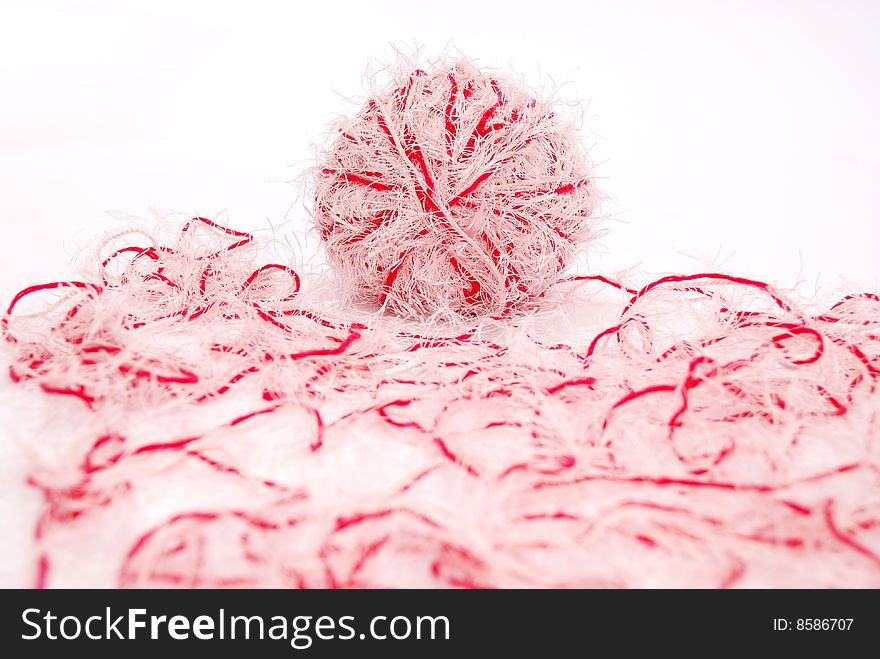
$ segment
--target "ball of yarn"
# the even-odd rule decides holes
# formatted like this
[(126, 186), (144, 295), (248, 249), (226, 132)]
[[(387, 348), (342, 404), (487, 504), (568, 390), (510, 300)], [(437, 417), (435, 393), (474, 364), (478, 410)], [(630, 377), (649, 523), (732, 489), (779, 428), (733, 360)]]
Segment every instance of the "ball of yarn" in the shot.
[(592, 180), (592, 167), (574, 126), (554, 112), (553, 104), (539, 99), (519, 82), (482, 71), (466, 60), (435, 63), (429, 70), (398, 68), (390, 85), (376, 93), (352, 118), (343, 120), (317, 161), (315, 220), (331, 262), (358, 299), (379, 304), (400, 315), (422, 319), (455, 316), (503, 315), (522, 309), (552, 287), (579, 247), (593, 235), (593, 216), (597, 199)]

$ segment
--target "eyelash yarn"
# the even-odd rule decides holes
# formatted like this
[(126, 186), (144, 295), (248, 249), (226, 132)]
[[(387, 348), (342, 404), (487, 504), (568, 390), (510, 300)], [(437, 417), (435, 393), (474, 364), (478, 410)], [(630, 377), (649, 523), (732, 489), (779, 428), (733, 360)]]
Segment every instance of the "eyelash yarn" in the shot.
[(315, 221), (333, 266), (359, 299), (380, 304), (401, 315), (417, 318), (447, 318), (451, 315), (501, 315), (520, 309), (546, 292), (582, 243), (594, 236), (592, 216), (597, 202), (590, 163), (573, 126), (558, 115), (558, 110), (512, 79), (483, 72), (467, 60), (438, 61), (425, 70), (397, 66), (388, 85), (375, 91), (368, 102), (353, 117), (340, 122), (329, 146), (320, 153), (315, 171)]
[[(581, 242), (590, 238), (595, 200), (587, 164), (572, 137), (517, 87), (458, 63), (406, 78), (358, 116), (347, 122), (318, 168), (316, 218), (332, 262), (353, 283), (356, 296), (384, 305), (376, 311), (336, 306), (323, 278), (265, 255), (275, 244), (207, 218), (195, 217), (163, 231), (120, 233), (105, 240), (83, 278), (28, 287), (13, 297), (0, 323), (9, 372), (27, 423), (28, 484), (41, 503), (33, 525), (33, 585), (149, 587), (656, 587), (880, 587), (880, 298), (871, 292), (849, 293), (822, 308), (764, 282), (720, 272), (669, 275), (640, 285), (603, 275), (564, 275), (560, 269)], [(448, 214), (427, 208), (427, 179), (413, 149), (415, 135), (434, 135), (436, 149), (418, 141), (440, 207), (473, 187)], [(532, 129), (539, 148), (527, 147), (508, 162), (492, 160)], [(456, 88), (454, 133), (445, 124), (454, 81)], [(514, 249), (488, 249), (514, 233)], [(464, 235), (444, 226), (440, 217), (452, 218)], [(562, 148), (559, 165), (548, 164), (554, 148)], [(529, 231), (518, 224), (517, 213), (532, 220)], [(380, 152), (369, 170), (369, 144)], [(587, 308), (589, 323), (575, 318)]]

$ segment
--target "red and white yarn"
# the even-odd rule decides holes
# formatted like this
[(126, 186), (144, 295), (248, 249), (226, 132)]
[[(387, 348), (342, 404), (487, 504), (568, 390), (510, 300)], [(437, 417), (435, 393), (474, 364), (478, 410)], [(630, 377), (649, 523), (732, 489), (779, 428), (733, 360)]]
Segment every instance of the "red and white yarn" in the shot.
[(319, 166), (315, 215), (332, 261), (360, 298), (380, 302), (397, 315), (336, 308), (325, 282), (265, 253), (270, 244), (206, 218), (191, 218), (166, 234), (127, 232), (107, 240), (84, 278), (28, 287), (13, 297), (0, 323), (10, 376), (32, 423), (22, 440), (31, 454), (26, 483), (42, 498), (32, 533), (33, 586), (521, 587), (668, 586), (880, 587), (880, 298), (874, 293), (850, 293), (823, 309), (763, 282), (718, 272), (665, 276), (637, 287), (607, 276), (560, 274), (579, 244), (592, 236), (595, 196), (590, 167), (571, 130), (520, 87), (459, 62), (404, 76), (345, 125)]
[(824, 312), (812, 312), (763, 282), (715, 273), (665, 277), (636, 289), (601, 275), (560, 280), (571, 310), (601, 296), (600, 284), (619, 297), (620, 315), (605, 329), (564, 341), (536, 316), (475, 320), (466, 327), (421, 333), (394, 316), (336, 318), (318, 309), (291, 267), (258, 262), (261, 246), (248, 235), (200, 218), (185, 223), (171, 241), (111, 246), (93, 279), (28, 288), (15, 298), (2, 322), (12, 378), (50, 396), (28, 481), (43, 496), (43, 510), (34, 526), (34, 585), (366, 587), (371, 586), (880, 586), (880, 432), (880, 302), (875, 294), (848, 295)]
[[(74, 396), (91, 408), (118, 397), (134, 405), (151, 405), (168, 394), (180, 402), (207, 400), (253, 372), (271, 370), (283, 361), (281, 369), (314, 356), (339, 353), (360, 334), (352, 322), (335, 322), (299, 305), (300, 277), (292, 267), (276, 263), (259, 264), (254, 261), (256, 247), (251, 234), (231, 229), (199, 216), (184, 223), (166, 244), (142, 233), (137, 244), (118, 243), (138, 232), (124, 233), (102, 244), (96, 276), (92, 281), (53, 282), (26, 288), (14, 297), (2, 322), (6, 343), (13, 351), (12, 380), (35, 380), (45, 392)], [(292, 371), (284, 370), (288, 386), (293, 386)]]
[(316, 174), (315, 221), (332, 263), (359, 299), (378, 303), (399, 314), (419, 318), (504, 314), (544, 295), (581, 244), (591, 238), (597, 196), (592, 182), (592, 167), (572, 125), (559, 116), (558, 110), (512, 79), (483, 72), (466, 60), (438, 61), (424, 70), (399, 65), (387, 87), (377, 90), (358, 113), (340, 123), (331, 145), (320, 154)]

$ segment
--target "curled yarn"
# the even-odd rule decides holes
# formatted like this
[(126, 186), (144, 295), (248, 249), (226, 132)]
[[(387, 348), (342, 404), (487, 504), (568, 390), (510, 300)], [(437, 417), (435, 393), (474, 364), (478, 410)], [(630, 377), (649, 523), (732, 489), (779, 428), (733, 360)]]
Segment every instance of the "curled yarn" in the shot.
[(556, 284), (579, 306), (608, 293), (618, 312), (606, 325), (561, 336), (556, 321), (542, 324), (540, 317), (486, 318), (424, 330), (393, 316), (326, 313), (289, 265), (261, 262), (261, 245), (250, 235), (195, 217), (164, 241), (148, 237), (139, 245), (108, 244), (95, 272), (81, 280), (30, 287), (15, 296), (1, 323), (12, 380), (52, 402), (43, 420), (50, 425), (28, 441), (44, 451), (32, 463), (27, 481), (43, 498), (33, 531), (35, 586), (325, 587), (880, 586), (880, 431), (880, 302), (874, 293), (850, 294), (819, 311), (764, 282), (717, 272), (665, 276), (638, 287), (597, 274), (562, 278)]

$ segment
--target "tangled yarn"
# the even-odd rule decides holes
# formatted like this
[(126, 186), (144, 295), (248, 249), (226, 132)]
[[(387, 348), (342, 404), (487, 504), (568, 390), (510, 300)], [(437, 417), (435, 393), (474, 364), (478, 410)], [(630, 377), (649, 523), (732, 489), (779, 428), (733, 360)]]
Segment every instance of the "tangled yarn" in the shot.
[(42, 418), (49, 426), (28, 439), (37, 453), (27, 479), (44, 504), (34, 523), (34, 586), (520, 587), (655, 586), (879, 586), (880, 582), (880, 431), (880, 303), (874, 293), (847, 295), (823, 311), (814, 311), (766, 283), (721, 273), (672, 274), (636, 288), (599, 274), (562, 278), (557, 287), (573, 296), (589, 287), (579, 306), (607, 291), (619, 309), (609, 326), (564, 339), (535, 316), (474, 319), (468, 326), (423, 332), (398, 318), (348, 313), (345, 320), (322, 310), (290, 266), (260, 262), (261, 246), (251, 235), (195, 217), (164, 242), (150, 237), (135, 246), (110, 244), (91, 277), (27, 288), (14, 297), (1, 324), (10, 373), (32, 405), (44, 397), (52, 403)]

